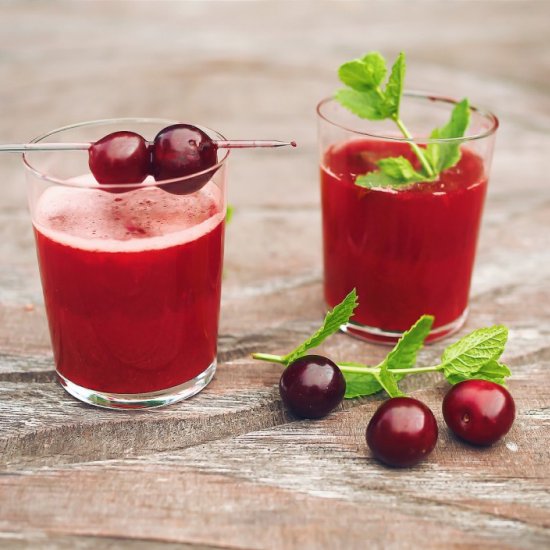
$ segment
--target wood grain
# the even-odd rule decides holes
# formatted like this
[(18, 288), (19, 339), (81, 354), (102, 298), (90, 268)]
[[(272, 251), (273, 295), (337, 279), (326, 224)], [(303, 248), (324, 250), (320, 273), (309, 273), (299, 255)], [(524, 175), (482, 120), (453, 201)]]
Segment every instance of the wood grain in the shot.
[[(231, 159), (229, 195), (236, 212), (228, 230), (219, 347), (220, 366), (212, 384), (194, 399), (162, 410), (134, 413), (101, 411), (72, 400), (56, 383), (19, 158), (1, 156), (0, 221), (0, 548), (360, 549), (365, 548), (550, 548), (550, 203), (547, 168), (550, 128), (548, 2), (411, 2), (2, 2), (0, 62), (0, 142), (23, 141), (46, 130), (81, 120), (136, 115), (180, 118), (220, 129), (227, 137), (297, 139), (297, 151), (241, 151)], [(392, 471), (374, 462), (363, 440), (367, 422), (383, 396), (348, 401), (323, 421), (299, 421), (283, 409), (276, 390), (280, 367), (250, 361), (251, 351), (285, 352), (318, 325), (324, 311), (321, 295), (321, 242), (314, 105), (336, 87), (335, 69), (341, 62), (372, 49), (382, 50), (390, 59), (401, 49), (408, 53), (408, 86), (461, 96), (494, 109), (501, 121), (473, 284), (470, 318), (461, 334), (478, 327), (504, 322), (511, 330), (505, 358), (514, 374), (509, 384), (519, 411), (512, 431), (495, 446), (480, 450), (458, 442), (445, 428), (439, 407), (447, 386), (437, 375), (412, 377), (404, 387), (434, 410), (440, 426), (440, 442), (428, 461), (413, 469)], [(336, 359), (379, 360), (388, 350), (338, 334), (321, 348)], [(446, 343), (436, 343), (422, 351), (421, 362), (435, 361)]]

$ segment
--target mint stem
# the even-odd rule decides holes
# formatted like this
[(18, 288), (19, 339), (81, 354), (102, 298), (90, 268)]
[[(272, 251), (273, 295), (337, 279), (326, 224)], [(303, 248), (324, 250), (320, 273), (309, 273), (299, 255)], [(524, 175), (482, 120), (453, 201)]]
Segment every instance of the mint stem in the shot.
[(252, 356), (255, 359), (269, 362), (282, 364), (286, 364), (285, 358), (283, 357), (284, 356), (261, 353), (253, 353)]
[[(380, 372), (380, 367), (370, 367), (366, 365), (354, 365), (338, 364), (339, 369), (343, 372), (376, 374)], [(431, 372), (436, 372), (444, 369), (442, 364), (434, 366), (426, 367), (421, 367), (406, 369), (387, 369), (391, 372), (398, 374), (411, 374)], [(285, 356), (262, 353), (253, 353), (252, 356), (255, 359), (275, 363), (286, 365)]]
[[(415, 142), (410, 142), (410, 146), (415, 153), (423, 167), (428, 177), (433, 178), (435, 175), (434, 171), (432, 167), (419, 146)], [(413, 139), (412, 135), (402, 121), (397, 115), (392, 118), (403, 134), (407, 139)]]
[[(436, 372), (443, 369), (443, 365), (438, 365), (436, 366), (426, 367), (422, 367), (406, 369), (388, 369), (388, 371), (393, 373), (400, 374), (412, 374), (430, 372)], [(339, 364), (338, 366), (342, 372), (361, 373), (376, 373), (380, 372), (380, 367), (357, 366), (341, 365)]]

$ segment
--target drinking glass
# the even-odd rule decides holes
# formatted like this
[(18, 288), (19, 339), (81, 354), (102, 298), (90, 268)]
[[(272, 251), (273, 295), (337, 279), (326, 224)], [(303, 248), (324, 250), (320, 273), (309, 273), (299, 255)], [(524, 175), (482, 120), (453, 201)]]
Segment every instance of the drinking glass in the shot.
[[(223, 150), (216, 165), (201, 173), (158, 183), (149, 176), (143, 183), (108, 185), (98, 185), (88, 169), (88, 151), (46, 151), (26, 153), (23, 158), (26, 169), (28, 195), (46, 310), (58, 379), (69, 393), (84, 402), (107, 408), (137, 409), (166, 405), (193, 396), (208, 384), (215, 372), (223, 254), (227, 149)], [(148, 140), (174, 121), (150, 119), (117, 119), (88, 122), (58, 129), (36, 138), (33, 142), (93, 142), (114, 131), (126, 130), (136, 132)], [(187, 182), (197, 188), (197, 176), (202, 187), (189, 194), (181, 194)], [(213, 139), (225, 139), (219, 133), (201, 127)]]
[[(469, 291), (498, 121), (492, 113), (477, 107), (470, 107), (470, 126), (464, 138), (434, 140), (429, 138), (432, 129), (445, 125), (456, 102), (450, 98), (417, 92), (404, 93), (401, 105), (401, 117), (406, 123), (413, 137), (408, 139), (399, 134), (393, 121), (371, 121), (358, 118), (332, 98), (321, 101), (317, 107), (320, 162), (324, 260), (324, 292), (327, 305), (332, 307), (341, 301), (353, 288), (357, 289), (359, 305), (350, 322), (341, 328), (344, 332), (368, 340), (393, 343), (424, 313), (435, 317), (429, 340), (441, 338), (459, 329), (467, 317)], [(418, 162), (411, 146), (415, 143), (420, 149), (437, 142), (443, 146), (458, 145), (462, 155), (459, 163), (441, 174), (436, 181), (413, 184), (400, 189), (380, 188), (365, 189), (354, 184), (357, 176), (377, 169), (376, 162), (382, 158), (404, 156), (414, 164)]]

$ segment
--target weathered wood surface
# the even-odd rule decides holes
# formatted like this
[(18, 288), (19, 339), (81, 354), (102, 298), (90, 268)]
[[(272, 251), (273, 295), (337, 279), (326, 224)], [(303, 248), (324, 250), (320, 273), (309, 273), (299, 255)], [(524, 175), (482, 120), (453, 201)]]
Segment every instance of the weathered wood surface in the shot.
[[(228, 232), (220, 342), (220, 366), (212, 386), (192, 400), (155, 412), (125, 413), (98, 410), (73, 400), (56, 385), (19, 160), (5, 155), (0, 158), (0, 512), (0, 546), (10, 548), (410, 548), (542, 548), (550, 546), (550, 376), (550, 187), (547, 180), (550, 116), (547, 22), (550, 15), (548, 2), (270, 2), (266, 3), (138, 2), (59, 3), (45, 2), (3, 2), (0, 6), (0, 142), (23, 140), (49, 129), (85, 119), (138, 115), (176, 117), (215, 127), (232, 137), (295, 138), (301, 146), (297, 151), (239, 152), (231, 160), (230, 199), (237, 211)], [(506, 439), (488, 450), (468, 448), (447, 434), (439, 409), (446, 384), (434, 376), (409, 381), (409, 389), (434, 409), (440, 425), (439, 446), (427, 462), (411, 470), (394, 471), (375, 464), (364, 443), (364, 429), (381, 396), (350, 403), (320, 422), (298, 421), (283, 411), (276, 390), (279, 367), (251, 362), (250, 351), (283, 352), (319, 323), (323, 314), (314, 104), (336, 87), (335, 68), (345, 59), (376, 48), (392, 57), (402, 48), (409, 57), (409, 87), (451, 93), (491, 107), (502, 118), (475, 275), (470, 317), (463, 331), (498, 322), (510, 326), (510, 339), (505, 358), (515, 372), (510, 384), (518, 409), (517, 421)], [(387, 350), (338, 335), (324, 349), (336, 358), (380, 358)], [(426, 363), (440, 354), (443, 344), (434, 344), (421, 355)]]

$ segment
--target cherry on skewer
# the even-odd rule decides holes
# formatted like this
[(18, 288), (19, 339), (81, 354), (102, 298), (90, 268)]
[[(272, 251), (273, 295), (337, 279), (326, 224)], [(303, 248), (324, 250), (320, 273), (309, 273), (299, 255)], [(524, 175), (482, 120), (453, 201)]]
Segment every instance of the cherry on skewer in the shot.
[(177, 182), (163, 185), (164, 190), (177, 194), (189, 194), (195, 192), (208, 182), (214, 172), (208, 169), (217, 164), (217, 145), (205, 132), (194, 126), (185, 124), (176, 124), (163, 129), (156, 136), (151, 146), (151, 171), (156, 181), (160, 181), (186, 177), (196, 174), (196, 176)]
[(142, 136), (136, 133), (127, 131), (121, 131), (107, 135), (89, 146), (89, 167), (96, 180), (102, 184), (117, 184), (142, 183), (149, 174), (151, 169), (150, 153), (148, 144)]

